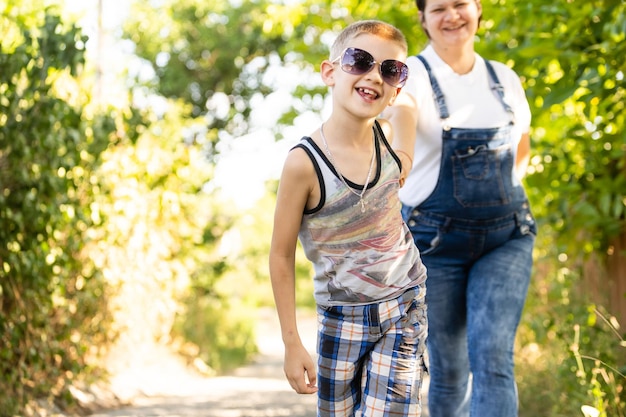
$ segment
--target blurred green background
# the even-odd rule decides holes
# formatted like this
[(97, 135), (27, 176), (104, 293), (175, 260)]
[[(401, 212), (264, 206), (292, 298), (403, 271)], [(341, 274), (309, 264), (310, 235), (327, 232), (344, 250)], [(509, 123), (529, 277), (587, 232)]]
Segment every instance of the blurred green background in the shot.
[[(316, 72), (337, 32), (352, 21), (374, 17), (402, 28), (414, 55), (425, 45), (414, 2), (406, 0), (386, 4), (370, 1), (287, 1), (143, 0), (39, 1), (0, 1), (0, 263), (0, 415), (28, 415), (29, 405), (44, 399), (69, 412), (84, 412), (70, 389), (105, 381), (112, 371), (106, 359), (113, 351), (124, 351), (128, 367), (141, 362), (145, 350), (164, 345), (217, 376), (251, 359), (255, 353), (254, 324), (258, 309), (273, 307), (267, 262), (277, 178), (286, 150), (325, 118), (328, 93)], [(580, 416), (583, 404), (593, 407), (600, 416), (624, 416), (624, 331), (619, 324), (626, 322), (626, 147), (624, 95), (626, 17), (624, 0), (545, 2), (541, 0), (483, 0), (483, 17), (476, 44), (477, 52), (510, 65), (521, 76), (533, 113), (531, 167), (525, 181), (539, 226), (533, 280), (516, 347), (521, 417)], [(297, 286), (300, 308), (313, 309), (310, 266), (299, 250)]]

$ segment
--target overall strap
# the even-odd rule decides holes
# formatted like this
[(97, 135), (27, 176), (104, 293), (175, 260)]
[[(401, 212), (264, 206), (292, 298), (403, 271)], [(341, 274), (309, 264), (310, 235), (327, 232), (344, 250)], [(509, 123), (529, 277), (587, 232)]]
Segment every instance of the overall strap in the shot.
[(486, 68), (490, 77), (490, 82), (491, 88), (499, 99), (503, 106), (506, 112), (510, 113), (514, 118), (514, 113), (512, 109), (504, 99), (504, 89), (497, 76), (494, 68), (490, 61), (485, 59)]
[[(432, 73), (431, 68), (424, 57), (418, 54), (417, 57), (423, 64), (428, 74), (431, 85), (433, 89), (433, 94), (435, 101), (437, 104), (441, 119), (444, 120), (448, 118), (449, 114), (443, 93), (435, 77)], [(490, 77), (489, 82), (494, 93), (498, 98), (506, 112), (510, 114), (514, 119), (514, 112), (504, 98), (504, 89), (497, 76), (494, 68), (490, 61), (485, 59), (485, 62), (489, 77)]]
[(423, 64), (428, 74), (433, 91), (433, 94), (435, 101), (437, 104), (441, 119), (444, 120), (449, 118), (449, 114), (443, 93), (436, 79), (432, 73), (431, 68), (424, 57), (418, 54), (417, 57)]

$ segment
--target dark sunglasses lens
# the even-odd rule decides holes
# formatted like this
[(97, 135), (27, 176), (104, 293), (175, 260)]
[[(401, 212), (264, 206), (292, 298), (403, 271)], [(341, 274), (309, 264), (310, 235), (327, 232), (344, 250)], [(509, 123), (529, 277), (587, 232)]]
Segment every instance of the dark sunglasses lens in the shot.
[(386, 60), (381, 63), (381, 73), (383, 78), (388, 84), (399, 87), (403, 86), (408, 76), (408, 67), (403, 63), (399, 61), (395, 60)]
[(374, 64), (374, 60), (372, 55), (365, 51), (357, 48), (347, 48), (342, 58), (342, 68), (345, 72), (356, 75), (362, 74), (370, 71)]

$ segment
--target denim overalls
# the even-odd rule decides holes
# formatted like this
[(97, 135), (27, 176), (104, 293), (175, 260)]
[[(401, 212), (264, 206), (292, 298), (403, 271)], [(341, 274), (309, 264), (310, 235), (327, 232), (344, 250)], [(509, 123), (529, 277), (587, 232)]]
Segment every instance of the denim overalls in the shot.
[(513, 174), (516, 153), (511, 135), (514, 118), (513, 111), (504, 100), (503, 89), (490, 63), (486, 61), (490, 82), (502, 105), (511, 116), (511, 122), (505, 127), (478, 129), (454, 128), (447, 125), (448, 111), (443, 94), (426, 60), (418, 55), (428, 72), (443, 126), (441, 167), (436, 187), (430, 196), (417, 207), (402, 206), (403, 217), (412, 233), (428, 271), (426, 299), (429, 311), (429, 326), (428, 347), (430, 363), (429, 410), (431, 417), (517, 417), (517, 391), (514, 378), (513, 363), (514, 340), (529, 285), (536, 228), (523, 187)]

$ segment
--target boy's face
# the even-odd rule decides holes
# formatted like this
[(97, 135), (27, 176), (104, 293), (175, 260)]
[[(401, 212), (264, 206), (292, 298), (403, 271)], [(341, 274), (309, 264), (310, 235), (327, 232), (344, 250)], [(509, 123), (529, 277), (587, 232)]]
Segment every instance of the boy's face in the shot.
[(370, 34), (362, 34), (348, 42), (348, 48), (332, 61), (323, 61), (321, 71), (324, 83), (332, 88), (334, 106), (344, 106), (350, 111), (366, 117), (374, 117), (382, 112), (384, 108), (392, 103), (408, 75), (408, 70), (403, 63), (406, 59), (406, 53), (402, 47), (395, 42)]

